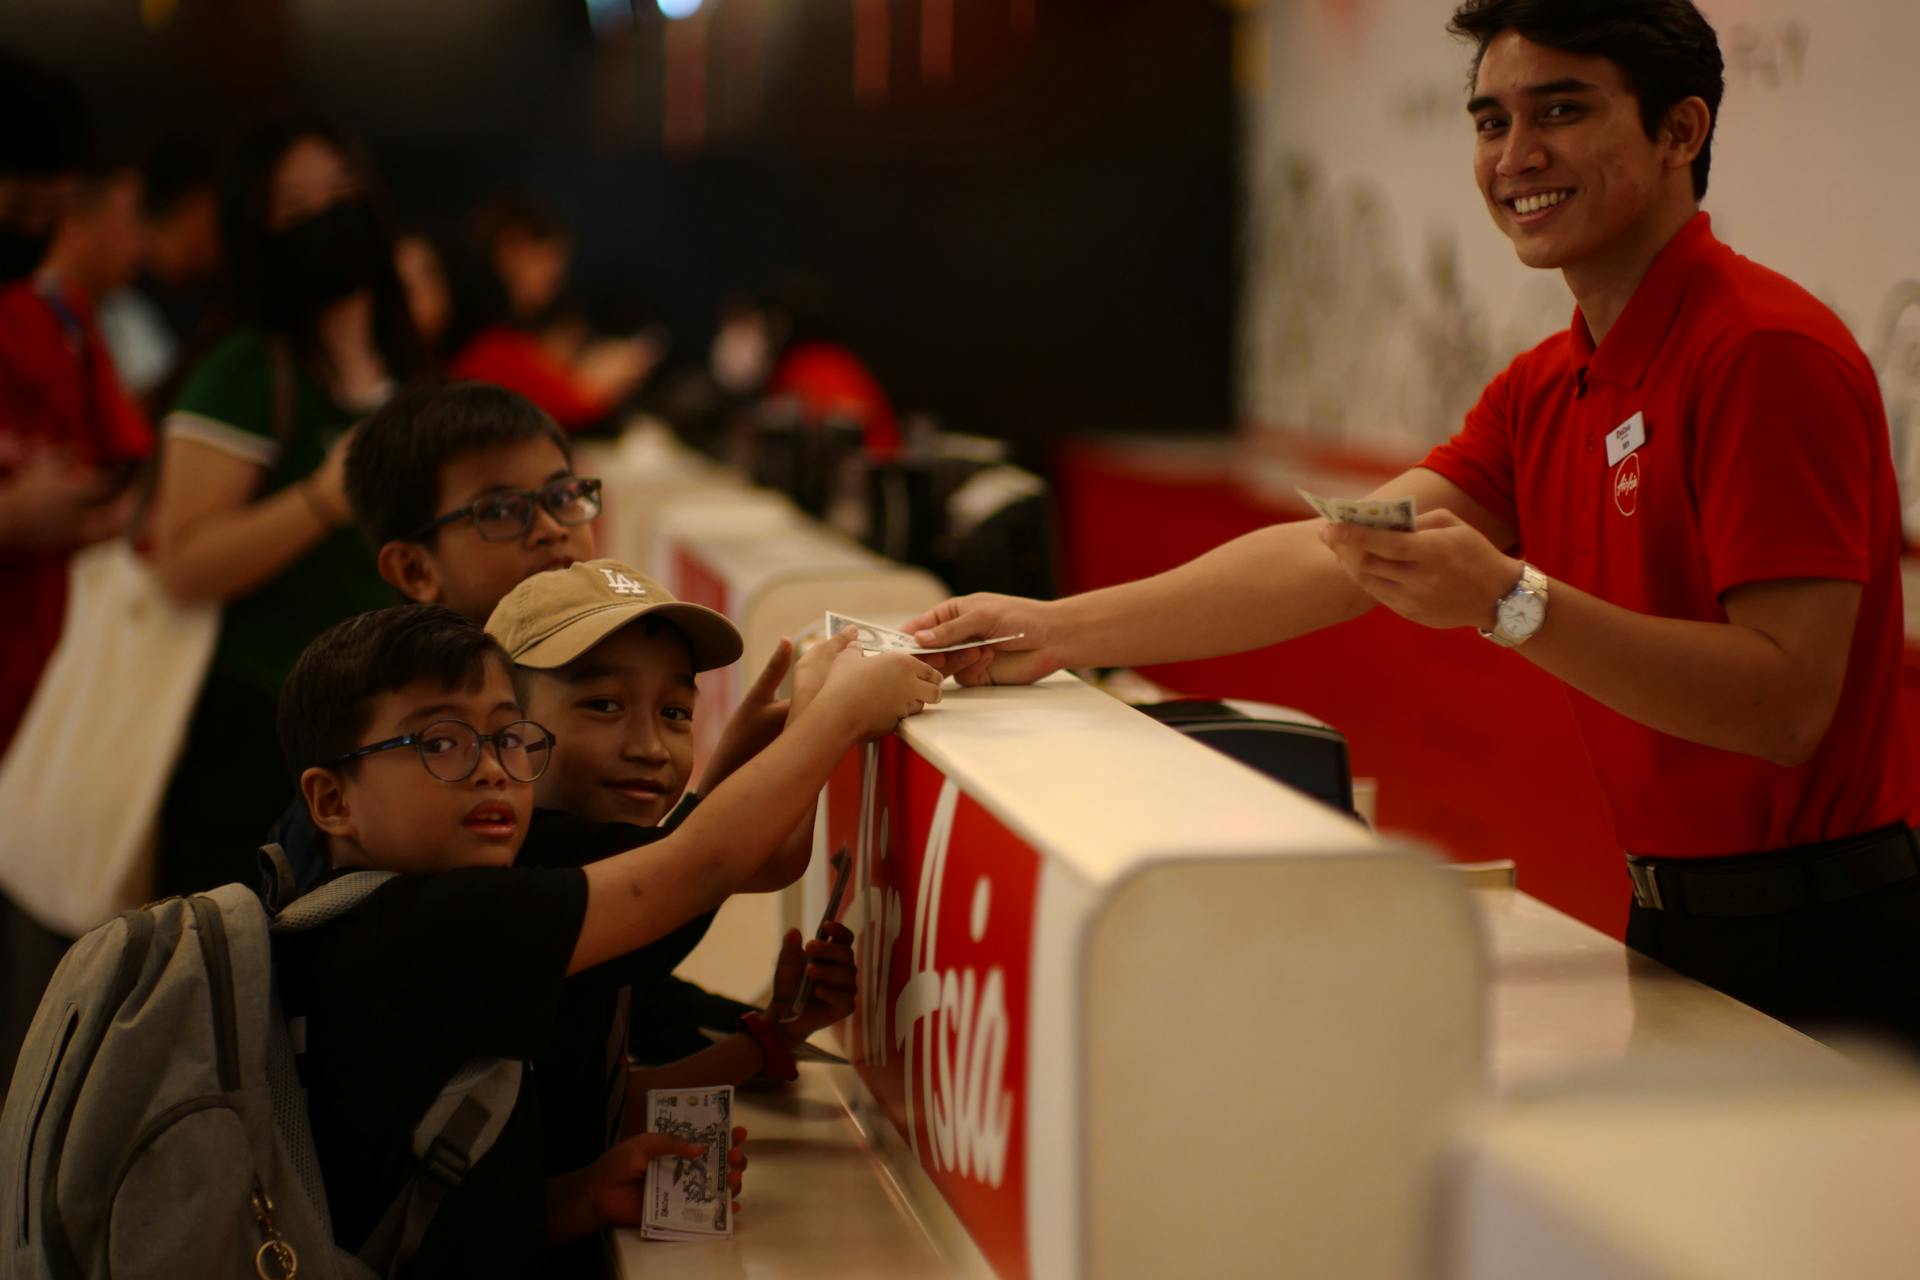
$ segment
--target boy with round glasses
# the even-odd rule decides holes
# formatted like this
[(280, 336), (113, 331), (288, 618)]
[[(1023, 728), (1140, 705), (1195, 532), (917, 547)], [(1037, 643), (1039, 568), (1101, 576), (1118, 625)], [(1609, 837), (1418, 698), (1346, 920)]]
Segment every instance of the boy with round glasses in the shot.
[[(549, 1054), (563, 998), (575, 986), (715, 906), (757, 871), (806, 813), (843, 751), (938, 698), (938, 675), (907, 655), (836, 657), (811, 702), (786, 731), (682, 822), (645, 845), (579, 865), (527, 865), (521, 855), (533, 811), (533, 784), (552, 754), (552, 735), (524, 718), (499, 644), (447, 608), (407, 604), (359, 616), (322, 633), (299, 659), (282, 692), (278, 730), (287, 764), (336, 873), (363, 867), (399, 873), (334, 922), (275, 943), (286, 1012), (307, 1019), (302, 1074), (337, 1240), (357, 1251), (415, 1168), (411, 1129), (445, 1082), (472, 1058), (534, 1059)], [(543, 1096), (524, 1082), (503, 1134), (447, 1196), (407, 1270), (410, 1277), (542, 1274), (548, 1246), (640, 1220), (647, 1152), (658, 1137), (630, 1138), (584, 1167), (555, 1172), (543, 1158)]]
[(410, 600), (445, 604), (475, 623), (483, 623), (501, 596), (528, 575), (593, 557), (595, 549), (591, 523), (601, 509), (600, 481), (574, 474), (569, 442), (550, 418), (525, 398), (490, 384), (469, 382), (402, 392), (359, 428), (347, 457), (345, 487), (356, 517), (373, 548), (381, 577)]

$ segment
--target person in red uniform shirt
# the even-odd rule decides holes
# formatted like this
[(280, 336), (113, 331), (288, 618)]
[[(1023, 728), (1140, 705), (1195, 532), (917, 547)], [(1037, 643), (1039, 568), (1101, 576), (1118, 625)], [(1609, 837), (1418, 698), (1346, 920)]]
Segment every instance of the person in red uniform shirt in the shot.
[(120, 168), (75, 178), (56, 222), (48, 252), (36, 272), (0, 289), (0, 470), (0, 592), (9, 602), (9, 624), (0, 631), (0, 751), (6, 750), (59, 635), (66, 595), (67, 559), (73, 549), (120, 533), (129, 513), (128, 468), (152, 454), (152, 433), (146, 417), (122, 387), (94, 319), (93, 301), (132, 279), (141, 257), (141, 183), (137, 170)]
[(1902, 645), (1898, 505), (1886, 423), (1872, 369), (1841, 321), (1800, 287), (1720, 244), (1701, 208), (1724, 72), (1714, 32), (1688, 0), (1466, 0), (1452, 25), (1477, 48), (1470, 104), (1476, 179), (1492, 219), (1528, 266), (1560, 270), (1579, 306), (1570, 327), (1518, 357), (1487, 389), (1458, 434), (1375, 495), (1415, 497), (1421, 515), (1411, 533), (1307, 521), (1259, 530), (1158, 577), (1050, 603), (977, 596), (944, 603), (909, 624), (931, 646), (1014, 632), (1025, 638), (948, 662), (964, 683), (1029, 681), (1063, 666), (1163, 662), (1261, 647), (1356, 616), (1380, 603), (1431, 628), (1473, 627), (1564, 681), (1613, 814), (1635, 893), (1628, 944), (1774, 1015), (1811, 1029), (1872, 1028), (1920, 1043), (1920, 863), (1910, 825), (1920, 808), (1912, 757), (1897, 706)]
[[(7, 601), (0, 630), (0, 753), (7, 750), (59, 635), (65, 605), (68, 557), (78, 548), (120, 534), (129, 516), (127, 467), (151, 450), (148, 426), (121, 391), (91, 317), (91, 301), (133, 273), (140, 247), (139, 184), (129, 173), (88, 172), (93, 143), (85, 105), (69, 84), (0, 57), (0, 237), (0, 399), (0, 597)], [(6, 1089), (21, 1044), (48, 979), (72, 940), (49, 932), (0, 893), (0, 1092)]]
[(665, 353), (659, 336), (649, 333), (616, 338), (595, 337), (564, 297), (575, 251), (572, 238), (558, 219), (533, 204), (502, 199), (477, 215), (474, 238), (483, 261), (479, 279), (468, 281), (466, 310), (481, 312), (482, 326), (461, 343), (448, 368), (450, 379), (491, 382), (525, 396), (570, 432), (606, 423), (637, 393)]

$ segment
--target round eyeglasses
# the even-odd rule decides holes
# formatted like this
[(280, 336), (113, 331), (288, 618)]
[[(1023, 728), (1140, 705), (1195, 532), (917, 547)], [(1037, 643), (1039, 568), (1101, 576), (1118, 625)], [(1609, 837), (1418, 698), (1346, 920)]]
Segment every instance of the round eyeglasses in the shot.
[(338, 757), (327, 767), (336, 767), (363, 756), (403, 747), (415, 747), (427, 772), (443, 782), (456, 783), (464, 781), (478, 769), (483, 744), (491, 743), (504, 772), (514, 781), (533, 782), (543, 775), (551, 759), (555, 736), (538, 723), (526, 720), (514, 722), (491, 734), (482, 733), (462, 720), (439, 721), (418, 732), (357, 748)]
[(421, 541), (442, 527), (471, 515), (480, 538), (491, 541), (508, 541), (522, 537), (531, 526), (536, 508), (544, 509), (556, 522), (564, 526), (584, 524), (598, 516), (602, 508), (602, 482), (599, 478), (568, 476), (538, 489), (493, 491), (429, 522), (410, 536), (409, 541)]

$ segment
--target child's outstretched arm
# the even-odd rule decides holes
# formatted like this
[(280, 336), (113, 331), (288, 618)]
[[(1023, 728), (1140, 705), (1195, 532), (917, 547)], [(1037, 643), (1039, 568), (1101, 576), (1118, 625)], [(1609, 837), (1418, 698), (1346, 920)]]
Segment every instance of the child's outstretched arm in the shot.
[[(798, 880), (804, 873), (812, 855), (815, 809), (810, 808), (771, 857), (739, 887), (738, 892), (758, 893), (779, 891)], [(787, 710), (787, 724), (795, 722), (820, 691), (835, 660), (852, 645), (857, 635), (855, 628), (849, 628), (814, 645), (794, 667), (792, 693)]]
[(571, 975), (647, 945), (703, 911), (714, 909), (760, 868), (815, 804), (817, 795), (849, 746), (891, 731), (898, 721), (939, 700), (941, 674), (905, 653), (864, 655), (857, 649), (845, 649), (835, 657), (821, 691), (789, 728), (694, 810), (672, 833), (654, 843), (586, 865), (588, 898), (584, 921), (567, 969)]

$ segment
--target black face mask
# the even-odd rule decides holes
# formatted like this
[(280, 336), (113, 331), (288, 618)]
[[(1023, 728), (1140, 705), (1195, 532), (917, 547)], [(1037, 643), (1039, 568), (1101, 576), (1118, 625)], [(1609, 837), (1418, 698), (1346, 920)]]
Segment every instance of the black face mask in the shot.
[(37, 269), (45, 258), (51, 243), (51, 235), (22, 232), (13, 228), (0, 228), (0, 283), (7, 283), (27, 276)]
[(342, 299), (373, 284), (383, 247), (370, 205), (361, 199), (343, 199), (269, 238), (267, 258), (268, 286), (273, 310), (289, 320), (307, 317), (314, 308)]

